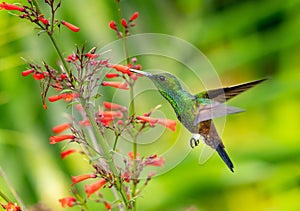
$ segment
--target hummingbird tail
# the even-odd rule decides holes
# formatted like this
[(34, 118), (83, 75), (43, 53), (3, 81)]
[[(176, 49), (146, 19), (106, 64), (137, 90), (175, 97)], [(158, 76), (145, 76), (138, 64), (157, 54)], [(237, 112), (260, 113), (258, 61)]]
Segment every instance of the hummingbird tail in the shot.
[(219, 145), (218, 146), (216, 149), (216, 151), (217, 151), (219, 155), (223, 160), (232, 172), (234, 172), (233, 168), (234, 168), (233, 164), (225, 150), (223, 146)]

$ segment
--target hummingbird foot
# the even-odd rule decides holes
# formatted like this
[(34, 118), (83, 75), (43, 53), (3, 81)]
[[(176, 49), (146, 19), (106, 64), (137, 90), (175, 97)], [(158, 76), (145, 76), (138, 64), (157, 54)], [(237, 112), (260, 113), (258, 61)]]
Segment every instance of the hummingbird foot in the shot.
[(191, 148), (193, 148), (199, 145), (199, 140), (201, 136), (199, 135), (201, 134), (193, 134), (192, 138), (190, 140), (190, 144)]

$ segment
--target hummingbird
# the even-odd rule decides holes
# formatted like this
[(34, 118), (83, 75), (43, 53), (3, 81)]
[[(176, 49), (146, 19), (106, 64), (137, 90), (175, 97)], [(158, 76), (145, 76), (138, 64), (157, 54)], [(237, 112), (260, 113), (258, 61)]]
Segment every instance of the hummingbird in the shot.
[(262, 79), (235, 85), (201, 92), (193, 95), (187, 91), (183, 89), (178, 79), (174, 75), (165, 72), (154, 74), (133, 69), (129, 71), (148, 77), (152, 81), (160, 93), (171, 105), (175, 112), (178, 119), (193, 135), (190, 141), (190, 146), (193, 148), (199, 145), (199, 139), (202, 137), (205, 144), (217, 151), (219, 155), (233, 173), (234, 172), (233, 167), (234, 168), (233, 164), (226, 151), (225, 152), (225, 147), (220, 137), (212, 120), (214, 118), (245, 111), (242, 109), (226, 105), (225, 102), (239, 94), (266, 80), (267, 79)]

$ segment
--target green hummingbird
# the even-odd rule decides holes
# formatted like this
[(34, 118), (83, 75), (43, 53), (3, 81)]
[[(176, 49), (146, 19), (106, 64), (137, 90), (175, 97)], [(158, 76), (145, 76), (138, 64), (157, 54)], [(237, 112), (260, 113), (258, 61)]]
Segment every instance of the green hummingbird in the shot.
[(233, 164), (224, 148), (224, 145), (220, 137), (212, 120), (214, 118), (244, 111), (244, 110), (223, 104), (228, 100), (241, 93), (262, 82), (267, 79), (262, 79), (231, 86), (205, 91), (193, 95), (182, 88), (181, 84), (175, 76), (169, 73), (162, 73), (154, 74), (133, 69), (130, 69), (131, 72), (137, 73), (145, 76), (152, 80), (152, 81), (160, 93), (172, 106), (176, 114), (178, 119), (193, 135), (190, 141), (191, 148), (193, 148), (199, 144), (199, 139), (202, 137), (205, 144), (216, 150), (220, 156), (232, 172), (234, 167)]

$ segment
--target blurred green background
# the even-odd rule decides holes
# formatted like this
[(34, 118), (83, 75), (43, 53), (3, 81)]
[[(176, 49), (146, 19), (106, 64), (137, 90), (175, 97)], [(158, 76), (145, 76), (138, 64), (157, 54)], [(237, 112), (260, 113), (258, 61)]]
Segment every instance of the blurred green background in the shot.
[[(230, 85), (269, 76), (269, 80), (235, 99), (229, 104), (245, 108), (248, 112), (228, 117), (222, 137), (237, 172), (233, 174), (229, 171), (216, 154), (204, 165), (198, 165), (198, 151), (193, 151), (178, 166), (167, 173), (153, 179), (138, 202), (138, 210), (229, 210), (255, 210), (259, 211), (270, 210), (300, 210), (300, 146), (299, 141), (300, 111), (300, 9), (300, 0), (275, 1), (269, 0), (244, 1), (232, 0), (154, 0), (150, 1), (132, 0), (121, 0), (123, 16), (128, 18), (137, 10), (140, 14), (132, 33), (161, 33), (176, 36), (189, 42), (201, 50), (212, 63), (224, 85)], [(44, 60), (57, 68), (57, 57), (46, 35), (38, 36), (32, 25), (1, 10), (0, 15), (0, 164), (12, 184), (27, 205), (48, 207), (54, 210), (62, 210), (56, 199), (69, 195), (70, 175), (78, 175), (89, 171), (88, 165), (78, 156), (62, 161), (59, 155), (62, 145), (50, 145), (48, 140), (53, 126), (64, 122), (65, 104), (50, 104), (48, 111), (42, 108), (39, 85), (31, 78), (23, 78), (20, 73), (28, 67), (24, 61), (37, 62)], [(115, 34), (108, 26), (109, 21), (118, 19), (116, 4), (114, 0), (82, 0), (76, 1), (64, 0), (58, 17), (81, 27), (80, 33), (73, 33), (63, 27), (56, 35), (65, 56), (75, 50), (75, 44), (101, 47), (117, 38)], [(4, 181), (0, 179), (1, 190), (11, 196)], [(182, 78), (187, 84), (190, 79), (185, 77), (184, 72), (176, 71), (176, 75)], [(190, 88), (195, 92), (201, 89), (202, 85), (192, 84)], [(171, 108), (167, 117), (175, 118)], [(151, 61), (144, 61), (143, 66), (151, 65)], [(156, 106), (149, 99), (150, 108)], [(166, 105), (158, 94), (157, 99)], [(80, 210), (79, 208), (67, 209), (63, 210)], [(186, 137), (187, 144), (190, 137)]]

